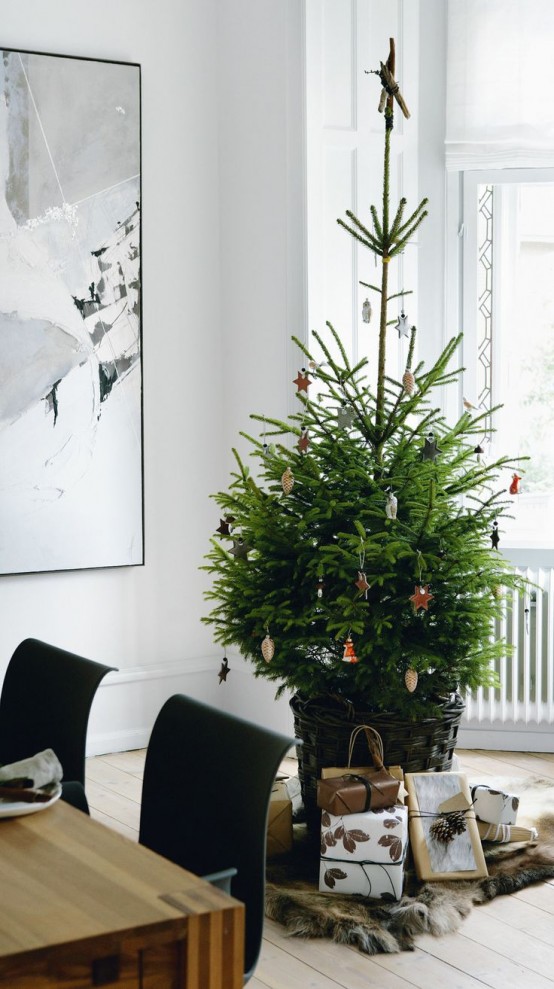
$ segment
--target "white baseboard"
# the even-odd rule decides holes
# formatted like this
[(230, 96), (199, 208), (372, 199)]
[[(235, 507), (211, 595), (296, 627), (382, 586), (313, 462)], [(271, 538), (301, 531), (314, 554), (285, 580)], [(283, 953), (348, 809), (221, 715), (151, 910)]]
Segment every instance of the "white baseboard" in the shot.
[(185, 693), (207, 703), (213, 702), (213, 684), (218, 682), (217, 673), (221, 662), (212, 657), (195, 657), (182, 661), (120, 670), (108, 673), (100, 685), (92, 706), (87, 736), (87, 756), (97, 755), (146, 747), (156, 717), (166, 700), (174, 693)]
[(87, 756), (91, 756), (146, 747), (156, 717), (166, 700), (175, 693), (183, 693), (235, 715), (288, 735), (293, 735), (292, 716), (286, 696), (275, 701), (275, 683), (253, 676), (252, 666), (232, 651), (228, 651), (230, 670), (227, 682), (221, 683), (218, 675), (221, 665), (221, 655), (193, 657), (182, 661), (120, 670), (107, 674), (101, 683), (93, 703), (87, 736)]
[(482, 725), (478, 726), (461, 726), (458, 731), (457, 740), (457, 748), (474, 749), (482, 749), (494, 751), (515, 752), (534, 752), (549, 753), (554, 752), (554, 736), (553, 727), (548, 725), (525, 726), (519, 725), (496, 727)]

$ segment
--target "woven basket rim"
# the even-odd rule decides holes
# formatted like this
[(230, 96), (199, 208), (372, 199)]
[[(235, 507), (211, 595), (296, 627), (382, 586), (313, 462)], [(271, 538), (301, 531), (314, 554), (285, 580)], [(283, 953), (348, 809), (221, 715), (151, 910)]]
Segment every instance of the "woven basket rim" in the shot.
[(289, 702), (295, 715), (306, 720), (331, 726), (343, 724), (345, 719), (355, 725), (362, 722), (378, 726), (401, 727), (407, 730), (412, 723), (415, 731), (421, 730), (422, 726), (431, 726), (438, 723), (443, 724), (451, 719), (458, 720), (465, 709), (465, 704), (459, 695), (436, 700), (441, 713), (434, 717), (419, 718), (412, 721), (393, 712), (379, 712), (358, 708), (347, 698), (341, 698), (333, 695), (304, 698), (299, 694), (294, 694)]

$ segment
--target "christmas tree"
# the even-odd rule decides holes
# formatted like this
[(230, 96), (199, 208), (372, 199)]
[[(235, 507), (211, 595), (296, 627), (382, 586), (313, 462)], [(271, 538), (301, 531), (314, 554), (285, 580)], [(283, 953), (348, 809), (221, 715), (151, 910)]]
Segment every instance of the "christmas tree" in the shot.
[(346, 697), (356, 708), (411, 718), (432, 717), (453, 692), (496, 683), (495, 663), (506, 653), (506, 644), (492, 634), (505, 588), (518, 587), (520, 581), (499, 552), (500, 525), (512, 502), (500, 479), (505, 471), (517, 469), (508, 456), (486, 463), (479, 442), (488, 431), (494, 409), (465, 411), (452, 426), (432, 397), (442, 388), (457, 382), (462, 369), (449, 369), (462, 338), (453, 338), (430, 370), (414, 362), (417, 332), (402, 312), (395, 328), (409, 339), (406, 369), (400, 382), (386, 373), (387, 335), (395, 330), (389, 317), (389, 269), (426, 216), (426, 199), (405, 219), (407, 203), (403, 198), (393, 214), (389, 204), (390, 149), (395, 101), (409, 115), (394, 76), (394, 44), (388, 58), (378, 71), (385, 125), (382, 209), (370, 208), (370, 221), (364, 225), (350, 210), (339, 223), (377, 258), (381, 268), (381, 285), (368, 285), (380, 304), (377, 387), (369, 385), (366, 358), (352, 365), (333, 325), (313, 334), (314, 348), (293, 337), (301, 356), (296, 384), (299, 409), (285, 421), (254, 413), (250, 418), (261, 425), (259, 437), (243, 433), (256, 466), (252, 472), (235, 448), (236, 467), (228, 491), (214, 495), (222, 516), (204, 567), (213, 577), (207, 597), (215, 605), (204, 621), (213, 625), (217, 642), (235, 646), (254, 664), (254, 672), (306, 698)]

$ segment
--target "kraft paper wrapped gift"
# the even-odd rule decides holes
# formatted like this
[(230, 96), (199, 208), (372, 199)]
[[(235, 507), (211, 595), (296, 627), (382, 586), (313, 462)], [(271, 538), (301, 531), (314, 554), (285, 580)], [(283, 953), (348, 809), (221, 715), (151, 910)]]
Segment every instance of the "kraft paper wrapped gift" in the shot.
[(267, 856), (272, 857), (290, 851), (293, 842), (292, 819), (292, 802), (285, 782), (274, 783), (270, 798), (268, 814), (267, 845)]
[(534, 827), (528, 828), (515, 825), (497, 825), (488, 823), (478, 820), (477, 823), (479, 834), (482, 841), (488, 841), (498, 843), (521, 842), (526, 842), (535, 841), (538, 837), (538, 830)]
[[(456, 772), (424, 772), (420, 773), (405, 773), (405, 784), (408, 792), (409, 824), (410, 843), (417, 875), (420, 880), (448, 880), (486, 877), (488, 874), (466, 775)], [(432, 829), (440, 819), (446, 819), (449, 814), (461, 814), (463, 829), (447, 841), (441, 840)]]
[(490, 824), (503, 825), (515, 825), (519, 806), (519, 798), (515, 795), (494, 789), (485, 784), (479, 784), (471, 787), (471, 795), (473, 802), (473, 807), (477, 819)]

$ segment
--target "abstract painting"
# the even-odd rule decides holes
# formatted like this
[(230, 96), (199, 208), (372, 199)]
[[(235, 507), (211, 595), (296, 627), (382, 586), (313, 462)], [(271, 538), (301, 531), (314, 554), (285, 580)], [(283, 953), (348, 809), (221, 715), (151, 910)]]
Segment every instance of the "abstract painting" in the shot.
[(3, 49), (0, 82), (0, 574), (13, 574), (143, 564), (143, 522), (141, 300), (141, 146), (140, 65)]

